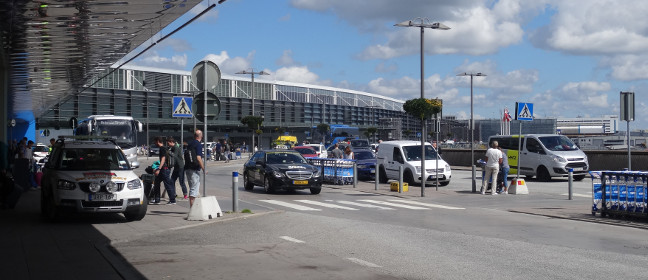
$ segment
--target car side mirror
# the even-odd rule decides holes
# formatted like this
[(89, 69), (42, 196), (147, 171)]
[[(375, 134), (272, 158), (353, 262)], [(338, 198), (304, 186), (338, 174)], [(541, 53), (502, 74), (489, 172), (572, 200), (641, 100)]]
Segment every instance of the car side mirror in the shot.
[(131, 168), (134, 169), (138, 168), (140, 167), (140, 163), (136, 161), (135, 162), (131, 162)]
[(264, 162), (262, 160), (258, 160), (254, 163), (257, 165), (265, 166)]

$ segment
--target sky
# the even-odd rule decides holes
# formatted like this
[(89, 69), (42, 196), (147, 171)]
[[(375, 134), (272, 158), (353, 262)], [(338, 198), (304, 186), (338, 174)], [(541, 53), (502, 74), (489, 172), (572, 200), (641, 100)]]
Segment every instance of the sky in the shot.
[[(613, 0), (413, 0), (227, 0), (136, 59), (130, 64), (190, 71), (197, 62), (208, 59), (216, 63), (224, 74), (232, 74), (244, 70), (265, 71), (271, 74), (262, 79), (346, 88), (406, 100), (420, 97), (421, 29), (414, 27), (397, 27), (393, 24), (409, 20), (428, 23), (438, 22), (452, 28), (448, 30), (424, 29), (424, 97), (444, 99), (443, 116), (453, 115), (460, 119), (470, 119), (470, 77), (456, 76), (460, 73), (482, 73), (487, 76), (473, 78), (474, 115), (476, 119), (500, 118), (504, 107), (514, 112), (515, 102), (534, 103), (534, 118), (600, 117), (604, 115), (618, 115), (620, 108), (620, 92), (635, 92), (635, 121), (630, 122), (630, 130), (648, 129), (648, 0)], [(203, 2), (153, 37), (157, 41), (216, 1)], [(626, 130), (624, 121), (619, 123), (620, 130)]]

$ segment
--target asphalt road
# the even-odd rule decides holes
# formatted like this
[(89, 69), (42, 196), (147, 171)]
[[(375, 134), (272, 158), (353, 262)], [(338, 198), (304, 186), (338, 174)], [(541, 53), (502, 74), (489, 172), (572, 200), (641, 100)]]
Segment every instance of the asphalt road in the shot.
[[(361, 183), (355, 188), (349, 185), (327, 187), (318, 195), (311, 195), (308, 190), (265, 194), (260, 186), (250, 193), (242, 190), (242, 178), (239, 182), (239, 209), (250, 209), (254, 214), (246, 218), (160, 233), (151, 238), (134, 240), (113, 245), (139, 272), (149, 278), (269, 279), (419, 279), (571, 279), (644, 278), (648, 271), (644, 264), (648, 262), (648, 241), (645, 228), (628, 226), (622, 223), (600, 223), (589, 214), (591, 203), (591, 180), (574, 183), (574, 200), (567, 200), (567, 180), (558, 179), (548, 183), (528, 181), (529, 195), (482, 196), (471, 192), (471, 176), (469, 171), (453, 170), (453, 181), (446, 187), (427, 187), (425, 197), (420, 197), (420, 187), (411, 186), (408, 193), (373, 192), (373, 182)], [(207, 176), (207, 195), (216, 195), (223, 211), (231, 210), (232, 171), (241, 171), (242, 161), (211, 167)], [(544, 213), (562, 213), (559, 218)]]

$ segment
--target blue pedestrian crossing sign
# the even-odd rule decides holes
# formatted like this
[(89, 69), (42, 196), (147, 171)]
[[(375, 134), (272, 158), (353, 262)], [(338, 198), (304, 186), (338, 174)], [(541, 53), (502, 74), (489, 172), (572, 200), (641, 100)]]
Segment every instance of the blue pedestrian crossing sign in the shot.
[(515, 120), (532, 121), (533, 119), (533, 103), (522, 103), (516, 102), (516, 106), (517, 110), (516, 109)]
[(191, 107), (192, 109), (193, 98), (191, 97), (174, 96), (173, 99), (173, 107), (172, 117), (190, 118), (193, 117), (193, 113)]

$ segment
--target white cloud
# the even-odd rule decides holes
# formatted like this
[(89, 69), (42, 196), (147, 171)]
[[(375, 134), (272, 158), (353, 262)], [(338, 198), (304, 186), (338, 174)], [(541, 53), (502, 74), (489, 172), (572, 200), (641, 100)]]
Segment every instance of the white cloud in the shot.
[(235, 57), (231, 58), (226, 51), (221, 51), (220, 54), (210, 54), (206, 55), (203, 59), (210, 60), (218, 65), (222, 73), (233, 74), (240, 71), (250, 69), (251, 67), (255, 52), (250, 52), (246, 58), (240, 57)]
[(318, 75), (314, 73), (309, 71), (308, 67), (304, 66), (291, 66), (279, 68), (270, 75), (273, 75), (276, 80), (283, 81), (302, 83), (311, 84), (321, 84), (321, 82)]
[(606, 82), (585, 81), (583, 82), (573, 82), (567, 83), (555, 89), (534, 95), (531, 100), (535, 107), (536, 112), (542, 112), (540, 116), (567, 117), (572, 117), (583, 116), (587, 114), (594, 116), (599, 116), (611, 113), (612, 104), (608, 102), (608, 94), (612, 89), (610, 84)]
[(187, 64), (187, 54), (175, 55), (171, 57), (166, 57), (162, 56), (156, 51), (150, 51), (150, 53), (139, 60), (134, 64), (145, 66), (167, 69), (173, 69), (180, 70), (185, 68)]
[(282, 55), (280, 58), (276, 60), (276, 64), (280, 66), (294, 66), (299, 65), (292, 57), (292, 50), (284, 50)]

